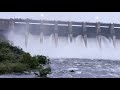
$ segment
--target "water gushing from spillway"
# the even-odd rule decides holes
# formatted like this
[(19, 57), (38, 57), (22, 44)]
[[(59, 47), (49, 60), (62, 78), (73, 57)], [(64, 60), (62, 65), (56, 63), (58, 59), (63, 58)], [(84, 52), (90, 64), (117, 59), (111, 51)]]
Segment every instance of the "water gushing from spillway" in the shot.
[[(73, 42), (71, 42), (69, 37), (56, 37), (59, 39), (55, 40), (54, 35), (54, 34), (49, 35), (51, 36), (37, 35), (33, 35), (29, 33), (27, 37), (27, 39), (25, 39), (25, 34), (22, 33), (20, 34), (12, 31), (6, 35), (10, 41), (11, 41), (15, 44), (14, 45), (21, 47), (24, 51), (29, 52), (33, 55), (37, 55), (37, 54), (41, 55), (45, 55), (50, 57), (51, 58), (80, 58), (97, 59), (109, 59), (113, 60), (118, 59), (119, 61), (120, 57), (120, 41), (118, 40), (115, 41), (116, 45), (116, 47), (114, 48), (112, 39), (111, 38), (107, 39), (106, 37), (102, 36), (101, 37), (101, 48), (99, 47), (99, 43), (97, 39), (98, 38), (87, 38), (87, 47), (85, 47), (84, 41), (82, 36), (80, 35), (74, 38), (73, 36), (72, 41)], [(41, 40), (42, 39), (44, 40)]]

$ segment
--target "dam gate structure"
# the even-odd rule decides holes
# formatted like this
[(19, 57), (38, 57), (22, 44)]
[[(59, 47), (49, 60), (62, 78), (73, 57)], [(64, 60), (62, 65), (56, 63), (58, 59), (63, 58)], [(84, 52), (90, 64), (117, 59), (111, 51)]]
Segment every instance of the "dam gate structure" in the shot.
[(0, 33), (6, 33), (12, 31), (13, 31), (17, 34), (18, 33), (22, 31), (18, 30), (18, 28), (20, 28), (24, 29), (24, 32), (21, 33), (24, 34), (25, 38), (25, 44), (27, 48), (27, 43), (29, 36), (29, 34), (35, 35), (39, 35), (40, 41), (40, 43), (43, 43), (44, 41), (44, 36), (48, 36), (52, 35), (52, 36), (54, 39), (56, 47), (59, 41), (59, 37), (67, 37), (71, 43), (72, 41), (73, 43), (73, 38), (74, 38), (80, 35), (83, 39), (85, 47), (87, 47), (87, 39), (90, 38), (96, 38), (99, 44), (100, 49), (101, 47), (101, 39), (103, 36), (109, 40), (111, 42), (112, 42), (114, 47), (116, 47), (116, 40), (119, 40), (120, 38), (120, 24), (114, 23), (110, 23), (94, 22), (96, 23), (90, 22), (84, 22), (68, 21), (50, 20), (39, 20), (25, 19), (21, 19), (13, 18), (15, 19), (9, 18), (11, 19), (0, 19)]

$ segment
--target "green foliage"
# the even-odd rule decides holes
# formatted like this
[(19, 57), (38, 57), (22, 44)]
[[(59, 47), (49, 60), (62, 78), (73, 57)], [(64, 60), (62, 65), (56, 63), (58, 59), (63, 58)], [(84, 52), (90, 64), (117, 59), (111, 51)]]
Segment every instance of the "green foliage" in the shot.
[[(28, 53), (25, 52), (20, 48), (12, 45), (12, 43), (5, 41), (0, 41), (0, 74), (12, 73), (16, 72), (14, 73), (19, 73), (17, 72), (21, 73), (28, 70), (38, 69), (40, 73), (41, 77), (44, 77), (51, 72), (51, 71), (50, 67), (49, 69), (45, 69), (42, 67), (46, 64), (49, 64), (49, 59), (46, 58), (48, 57), (40, 55), (34, 56), (33, 57)], [(39, 70), (38, 68), (39, 66)]]
[(14, 52), (13, 54), (9, 48), (2, 48), (0, 51), (0, 61), (4, 61), (2, 60), (6, 61), (9, 60), (10, 61), (15, 60)]
[(1, 63), (0, 64), (0, 74), (10, 73), (9, 72), (9, 70), (7, 69), (5, 64)]
[(40, 65), (41, 64), (48, 64), (49, 63), (49, 59), (47, 59), (47, 57), (42, 55), (38, 55), (33, 57), (36, 58)]
[(12, 53), (21, 55), (21, 54), (25, 53), (21, 48), (14, 46), (12, 46), (12, 43), (8, 42), (6, 42), (0, 41), (0, 50), (4, 48), (5, 48), (9, 49)]
[(33, 69), (37, 67), (39, 64), (36, 59), (37, 58), (31, 57), (29, 53), (26, 53), (21, 56), (21, 61), (19, 62), (24, 63), (29, 65), (29, 68), (33, 68)]
[(24, 73), (22, 72), (28, 70), (28, 66), (26, 64), (20, 63), (9, 63), (8, 67), (9, 65), (9, 69), (11, 66), (11, 71), (17, 73)]
[(4, 74), (13, 73), (23, 73), (24, 70), (25, 72), (28, 68), (27, 67), (27, 65), (20, 63), (0, 63), (0, 74)]

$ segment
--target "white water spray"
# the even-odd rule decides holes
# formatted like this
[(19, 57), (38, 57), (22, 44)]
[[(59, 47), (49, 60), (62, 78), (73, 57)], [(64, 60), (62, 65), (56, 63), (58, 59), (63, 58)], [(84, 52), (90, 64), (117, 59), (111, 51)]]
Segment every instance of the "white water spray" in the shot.
[(72, 42), (70, 42), (68, 37), (58, 37), (57, 47), (56, 48), (55, 41), (53, 35), (53, 34), (49, 36), (44, 36), (43, 41), (43, 43), (38, 43), (40, 42), (39, 35), (38, 36), (29, 34), (29, 36), (27, 42), (27, 49), (25, 46), (25, 41), (24, 43), (25, 37), (24, 39), (24, 34), (17, 34), (13, 32), (9, 32), (11, 33), (7, 34), (8, 39), (14, 43), (14, 45), (21, 47), (24, 51), (29, 52), (33, 55), (37, 55), (37, 54), (41, 55), (45, 55), (50, 57), (51, 58), (80, 58), (97, 59), (107, 59), (116, 60), (120, 60), (120, 40), (116, 40), (116, 47), (115, 49), (111, 40), (113, 39), (108, 39), (103, 36), (101, 36), (101, 49), (99, 46), (98, 40), (95, 38), (92, 39), (88, 38), (87, 39), (87, 49), (85, 46), (84, 41), (82, 36), (80, 35), (75, 38), (71, 38), (73, 39)]

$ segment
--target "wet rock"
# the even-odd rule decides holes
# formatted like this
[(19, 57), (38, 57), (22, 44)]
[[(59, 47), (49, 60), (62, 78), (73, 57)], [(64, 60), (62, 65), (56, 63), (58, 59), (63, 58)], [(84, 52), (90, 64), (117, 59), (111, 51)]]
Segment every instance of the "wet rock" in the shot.
[(74, 70), (70, 70), (70, 72), (76, 72)]
[(37, 76), (40, 76), (40, 73), (39, 72), (35, 72), (33, 73)]
[(31, 73), (26, 71), (24, 73), (25, 75), (29, 75)]

